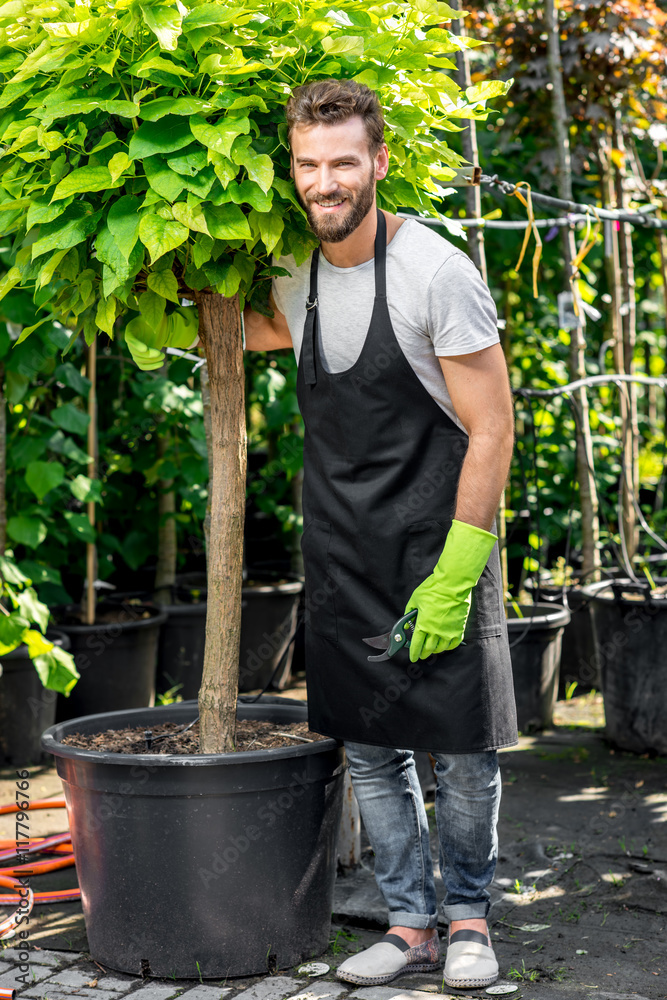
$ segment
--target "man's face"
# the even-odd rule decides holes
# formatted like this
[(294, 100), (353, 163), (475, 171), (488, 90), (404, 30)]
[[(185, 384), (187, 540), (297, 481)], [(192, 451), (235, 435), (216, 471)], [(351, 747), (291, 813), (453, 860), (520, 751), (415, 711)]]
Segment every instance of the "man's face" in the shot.
[(355, 117), (337, 125), (316, 125), (305, 128), (295, 128), (291, 135), (292, 173), (298, 199), (306, 212), (311, 229), (321, 241), (333, 243), (340, 242), (354, 232), (374, 205), (376, 181), (387, 175), (388, 155), (386, 144), (374, 158), (370, 155), (365, 127), (361, 117)]

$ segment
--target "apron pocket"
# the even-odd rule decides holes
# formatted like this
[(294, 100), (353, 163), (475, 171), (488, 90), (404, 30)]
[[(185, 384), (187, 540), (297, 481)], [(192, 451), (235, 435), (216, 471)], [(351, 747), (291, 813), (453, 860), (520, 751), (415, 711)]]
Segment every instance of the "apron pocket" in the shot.
[(406, 541), (405, 562), (408, 577), (412, 583), (412, 591), (421, 584), (433, 571), (445, 544), (447, 529), (439, 522), (435, 520), (424, 520), (407, 525), (408, 536)]
[(329, 550), (331, 539), (331, 526), (328, 522), (312, 518), (304, 529), (301, 540), (301, 547), (304, 561), (305, 591), (305, 623), (313, 632), (336, 641), (338, 640), (337, 623), (333, 594), (338, 586), (330, 565)]

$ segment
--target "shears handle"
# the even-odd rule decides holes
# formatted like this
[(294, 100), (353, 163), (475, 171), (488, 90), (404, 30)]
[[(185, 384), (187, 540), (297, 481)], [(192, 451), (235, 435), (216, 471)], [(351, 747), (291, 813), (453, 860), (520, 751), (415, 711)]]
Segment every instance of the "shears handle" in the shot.
[(387, 648), (387, 653), (388, 657), (393, 656), (399, 649), (409, 647), (414, 633), (415, 624), (417, 616), (417, 609), (413, 609), (402, 617), (393, 625), (391, 633), (389, 646)]

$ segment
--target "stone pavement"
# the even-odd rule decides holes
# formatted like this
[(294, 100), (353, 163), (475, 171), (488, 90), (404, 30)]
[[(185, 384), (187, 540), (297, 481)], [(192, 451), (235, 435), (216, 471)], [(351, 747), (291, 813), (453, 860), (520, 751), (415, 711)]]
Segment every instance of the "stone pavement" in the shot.
[[(667, 989), (667, 761), (615, 752), (601, 739), (599, 706), (590, 699), (558, 709), (554, 730), (522, 739), (519, 747), (500, 753), (503, 787), (499, 829), (500, 853), (489, 920), (503, 983), (517, 987), (511, 996), (528, 1000), (666, 1000)], [(334, 980), (335, 969), (345, 958), (379, 940), (386, 929), (386, 911), (374, 883), (372, 851), (365, 842), (360, 869), (337, 878), (330, 945), (321, 960), (331, 968), (321, 979), (308, 978), (294, 969), (281, 969), (272, 975), (214, 981), (144, 979), (100, 967), (89, 955), (80, 903), (35, 907), (31, 918), (27, 975), (20, 961), (17, 938), (8, 939), (0, 956), (0, 988), (17, 987), (17, 1000), (62, 1000), (66, 997), (150, 1000), (220, 1000), (442, 1000), (446, 997), (487, 998), (486, 991), (447, 991), (440, 974), (403, 976), (388, 987), (357, 989)], [(30, 812), (31, 837), (64, 831), (68, 825), (63, 809)], [(32, 799), (61, 794), (61, 785), (53, 767), (31, 768)], [(77, 885), (74, 868), (38, 877), (32, 888), (56, 889)], [(442, 897), (432, 794), (427, 800), (438, 894)], [(0, 804), (14, 800), (14, 770), (0, 770)], [(12, 837), (14, 817), (0, 816), (0, 839)]]

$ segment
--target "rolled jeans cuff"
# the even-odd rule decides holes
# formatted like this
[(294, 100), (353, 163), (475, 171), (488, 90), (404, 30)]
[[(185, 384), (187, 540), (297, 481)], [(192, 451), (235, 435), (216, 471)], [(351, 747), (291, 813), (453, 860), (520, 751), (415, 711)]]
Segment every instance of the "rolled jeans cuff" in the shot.
[(415, 929), (424, 929), (435, 928), (437, 925), (438, 917), (437, 913), (433, 914), (424, 914), (402, 911), (389, 911), (389, 925), (407, 927)]
[(448, 922), (459, 920), (476, 919), (486, 919), (490, 906), (490, 901), (483, 901), (448, 905), (443, 905), (442, 909), (445, 917)]

